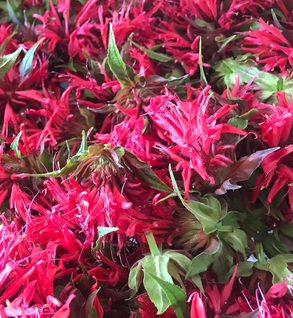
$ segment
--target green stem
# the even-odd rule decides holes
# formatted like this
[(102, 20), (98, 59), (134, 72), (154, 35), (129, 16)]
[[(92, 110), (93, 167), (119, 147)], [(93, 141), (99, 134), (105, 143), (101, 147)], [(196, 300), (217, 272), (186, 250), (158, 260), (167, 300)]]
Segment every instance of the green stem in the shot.
[(260, 263), (265, 263), (267, 262), (265, 257), (264, 254), (263, 247), (261, 243), (257, 243), (255, 246), (255, 253), (257, 258)]
[(151, 231), (147, 232), (145, 234), (149, 247), (151, 254), (153, 257), (158, 256), (160, 256), (160, 252), (157, 245), (154, 237)]
[(199, 42), (199, 64), (200, 74), (200, 78), (204, 85), (207, 86), (207, 79), (206, 79), (202, 63), (202, 37), (200, 37)]

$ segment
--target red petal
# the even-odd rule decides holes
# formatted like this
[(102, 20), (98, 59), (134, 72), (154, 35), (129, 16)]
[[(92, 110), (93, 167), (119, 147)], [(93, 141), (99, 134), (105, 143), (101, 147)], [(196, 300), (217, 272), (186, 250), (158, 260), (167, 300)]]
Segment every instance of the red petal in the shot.
[(70, 307), (69, 307), (71, 302), (75, 296), (74, 294), (71, 294), (66, 301), (66, 303), (50, 318), (68, 318), (70, 314)]
[(194, 292), (190, 297), (189, 299), (193, 298), (192, 299), (190, 315), (190, 318), (206, 318), (206, 314), (205, 309), (203, 302), (201, 298), (197, 292)]
[(224, 287), (221, 293), (221, 298), (220, 302), (222, 307), (228, 299), (231, 293), (232, 289), (234, 283), (237, 270), (239, 266), (237, 264), (234, 269), (233, 274), (228, 284), (224, 286)]

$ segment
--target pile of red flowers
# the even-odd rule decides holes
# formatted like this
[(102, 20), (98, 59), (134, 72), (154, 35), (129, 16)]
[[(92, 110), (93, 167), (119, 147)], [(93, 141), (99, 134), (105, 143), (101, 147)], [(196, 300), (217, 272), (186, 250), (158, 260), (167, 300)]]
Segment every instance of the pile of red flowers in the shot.
[(0, 2), (0, 141), (0, 317), (43, 318), (214, 318), (218, 317), (281, 318), (292, 317), (293, 307), (293, 51), (293, 3), (289, 0), (35, 0), (8, 0)]

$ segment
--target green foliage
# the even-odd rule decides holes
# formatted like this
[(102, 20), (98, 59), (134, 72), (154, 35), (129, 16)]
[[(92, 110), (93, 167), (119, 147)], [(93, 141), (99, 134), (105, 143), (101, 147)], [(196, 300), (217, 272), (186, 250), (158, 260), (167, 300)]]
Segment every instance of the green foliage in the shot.
[(30, 48), (22, 60), (20, 65), (19, 69), (21, 80), (22, 80), (29, 76), (29, 75), (32, 70), (32, 65), (34, 54), (39, 45), (44, 41), (44, 38), (42, 38), (35, 44)]
[[(132, 290), (132, 297), (139, 289), (142, 283), (150, 299), (154, 304), (158, 310), (157, 314), (162, 314), (171, 306), (172, 306), (178, 318), (184, 317), (183, 316), (186, 304), (186, 295), (184, 290), (178, 286), (174, 285), (173, 278), (181, 283), (180, 273), (185, 274), (190, 264), (191, 260), (186, 256), (178, 252), (170, 250), (165, 250), (162, 252), (157, 246), (152, 233), (147, 231), (146, 236), (150, 250), (150, 254), (146, 255), (131, 268), (129, 276), (128, 285)], [(200, 281), (198, 285), (202, 288)], [(193, 277), (197, 283), (196, 277)]]
[(0, 59), (0, 79), (4, 77), (6, 74), (11, 68), (16, 61), (23, 48), (20, 46), (16, 51), (10, 54), (1, 56)]
[(16, 153), (17, 157), (19, 158), (21, 157), (21, 153), (18, 148), (18, 144), (21, 136), (23, 132), (24, 131), (20, 131), (13, 141), (10, 146), (12, 150)]
[(108, 64), (111, 71), (122, 86), (122, 88), (128, 86), (132, 85), (132, 81), (133, 81), (136, 74), (135, 74), (134, 70), (124, 63), (121, 57), (118, 49), (116, 45), (115, 39), (112, 27), (112, 25), (110, 22), (110, 26), (109, 30), (110, 34), (109, 40), (108, 51), (107, 59), (108, 57)]

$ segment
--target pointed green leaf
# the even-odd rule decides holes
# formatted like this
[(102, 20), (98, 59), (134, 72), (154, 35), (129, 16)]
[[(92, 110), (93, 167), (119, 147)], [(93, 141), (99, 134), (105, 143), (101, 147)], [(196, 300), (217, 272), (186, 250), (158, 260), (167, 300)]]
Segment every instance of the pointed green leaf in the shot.
[(120, 163), (121, 158), (125, 155), (125, 149), (122, 147), (117, 147), (113, 148), (113, 149), (116, 154), (118, 159), (118, 163)]
[(232, 247), (235, 251), (240, 252), (243, 256), (243, 257), (246, 261), (247, 256), (246, 252), (248, 248), (247, 238), (246, 233), (242, 230), (238, 229), (234, 229), (234, 231), (229, 233), (222, 233), (220, 234), (220, 238), (222, 239)]
[(58, 170), (50, 172), (37, 174), (23, 174), (26, 175), (29, 177), (52, 177), (56, 178), (68, 175), (68, 174), (73, 172), (75, 170), (79, 163), (75, 157), (72, 157), (71, 159), (67, 161), (66, 166)]
[(185, 255), (179, 252), (173, 250), (163, 251), (163, 255), (168, 255), (171, 261), (175, 262), (177, 265), (178, 266), (182, 268), (183, 270), (187, 271), (191, 263), (191, 259)]
[(243, 213), (236, 211), (229, 211), (229, 212), (224, 218), (222, 221), (222, 224), (226, 226), (230, 226), (234, 228), (240, 227), (239, 226), (239, 222), (245, 220), (247, 216)]
[(202, 278), (198, 275), (194, 275), (190, 277), (190, 279), (200, 290), (204, 295), (204, 289), (201, 279)]
[(242, 85), (249, 82), (250, 80), (259, 75), (260, 71), (257, 67), (257, 63), (251, 59), (249, 53), (244, 55), (239, 55), (236, 59), (228, 58), (217, 63), (212, 67), (215, 71), (212, 78), (218, 80), (218, 86), (232, 88), (235, 84), (239, 73), (240, 75), (240, 85)]
[(288, 277), (292, 274), (288, 267), (287, 263), (292, 262), (293, 262), (293, 254), (281, 254), (274, 257), (266, 262), (257, 262), (253, 265), (257, 268), (261, 270), (268, 271), (273, 275), (272, 284), (283, 283), (284, 279), (284, 278)]
[(126, 86), (131, 85), (131, 82), (128, 75), (129, 71), (126, 66), (121, 57), (118, 49), (116, 45), (115, 39), (113, 31), (112, 25), (110, 22), (109, 27), (109, 33), (110, 37), (109, 38), (108, 51), (108, 55), (107, 55), (109, 67), (111, 71), (119, 82), (121, 83), (122, 87)]
[(149, 186), (154, 189), (164, 192), (168, 193), (172, 193), (172, 190), (159, 179), (157, 175), (153, 172), (148, 164), (144, 162), (139, 159), (131, 152), (125, 149), (125, 154), (122, 158), (122, 161), (126, 161), (126, 165), (128, 165), (131, 169), (136, 177), (145, 184)]
[(244, 129), (246, 128), (248, 124), (248, 120), (242, 119), (239, 117), (233, 117), (228, 120), (228, 124), (232, 126), (240, 129)]
[(17, 34), (18, 33), (15, 29), (10, 35), (10, 36), (7, 37), (3, 43), (2, 43), (0, 48), (1, 52), (5, 53), (4, 52), (4, 51), (8, 42), (13, 38), (13, 36)]
[(242, 37), (242, 35), (235, 35), (235, 34), (227, 38), (222, 38), (222, 36), (216, 36), (215, 39), (218, 43), (221, 43), (221, 45), (219, 49), (218, 48), (218, 53), (222, 52), (229, 42), (233, 41)]
[(1, 56), (0, 59), (0, 79), (4, 77), (7, 72), (8, 72), (15, 62), (16, 60), (23, 48), (20, 46), (16, 51), (10, 54)]
[(252, 275), (253, 273), (253, 271), (254, 263), (250, 261), (244, 261), (239, 264), (239, 268), (237, 270), (237, 276), (244, 277), (248, 277)]
[[(178, 286), (172, 283), (165, 281), (162, 279), (154, 275), (152, 271), (149, 271), (144, 269), (144, 273), (146, 278), (151, 282), (156, 282), (156, 283), (163, 292), (168, 303), (167, 302), (167, 307), (164, 311), (160, 310), (162, 307), (161, 305), (157, 306), (156, 302), (155, 304), (158, 310), (157, 314), (161, 314), (171, 305), (177, 317), (178, 318), (184, 318), (184, 313), (186, 306), (186, 295), (184, 291)], [(149, 298), (153, 301), (151, 298), (149, 293), (148, 292)]]
[(22, 60), (22, 61), (19, 68), (20, 76), (21, 80), (22, 80), (29, 76), (29, 75), (32, 70), (32, 65), (34, 54), (38, 46), (43, 42), (45, 38), (42, 38), (29, 49), (26, 54)]
[(151, 254), (153, 257), (158, 256), (162, 255), (161, 254), (159, 250), (154, 237), (151, 231), (148, 232), (147, 231), (145, 235), (149, 246), (149, 247)]
[(172, 182), (173, 187), (175, 192), (186, 209), (190, 211), (202, 224), (204, 228), (204, 232), (208, 234), (212, 233), (216, 230), (215, 225), (218, 223), (219, 219), (219, 211), (217, 211), (213, 208), (201, 202), (189, 200), (188, 204), (183, 198), (176, 183), (176, 181), (174, 175), (172, 171), (171, 166), (169, 166), (169, 171)]
[(190, 265), (186, 275), (186, 278), (196, 275), (207, 270), (208, 268), (213, 262), (215, 260), (216, 254), (219, 250), (221, 245), (221, 242), (216, 238), (212, 238), (208, 246), (203, 252), (199, 254), (194, 258), (193, 259)]
[(222, 281), (225, 277), (234, 263), (233, 251), (232, 250), (228, 245), (221, 242), (221, 245), (218, 251), (216, 252), (214, 261), (212, 265), (213, 270), (217, 276), (219, 281)]
[(151, 49), (144, 48), (144, 47), (138, 44), (131, 40), (130, 39), (131, 43), (144, 52), (147, 53), (148, 57), (154, 60), (156, 60), (163, 63), (166, 63), (173, 60), (174, 59), (166, 54), (164, 54), (155, 52)]
[(140, 261), (138, 261), (131, 269), (129, 273), (128, 282), (128, 284), (129, 288), (133, 290), (132, 294), (130, 298), (132, 298), (137, 292), (141, 284), (143, 279), (142, 262)]
[[(172, 284), (173, 282), (172, 278), (168, 272), (168, 264), (170, 260), (168, 256), (154, 256), (149, 255), (144, 257), (142, 261), (142, 265), (144, 273), (151, 273), (165, 281)], [(158, 310), (158, 314), (162, 314), (170, 305), (162, 289), (159, 284), (148, 276), (144, 274), (143, 284), (149, 296), (151, 301), (154, 303)]]
[(288, 223), (284, 225), (280, 228), (280, 229), (283, 234), (289, 236), (289, 237), (293, 237), (293, 223)]
[(283, 254), (290, 253), (290, 249), (285, 245), (280, 238), (279, 233), (279, 229), (277, 228), (275, 229), (274, 229), (273, 233), (270, 233), (263, 241), (263, 245), (266, 252), (267, 253), (271, 256), (274, 256), (278, 254)]
[(21, 153), (18, 149), (18, 146), (19, 140), (23, 132), (24, 131), (20, 131), (13, 141), (10, 146), (12, 150), (16, 153), (17, 157), (19, 158), (21, 157)]
[(90, 295), (87, 300), (85, 306), (85, 313), (87, 318), (98, 318), (98, 314), (93, 304), (98, 292), (99, 292), (100, 288), (99, 289), (90, 294)]
[(115, 227), (97, 227), (98, 232), (98, 236), (99, 236), (96, 242), (96, 246), (91, 250), (91, 255), (92, 253), (93, 257), (96, 257), (96, 250), (97, 252), (100, 248), (100, 245), (102, 237), (108, 234), (119, 230), (119, 228)]
[(75, 283), (75, 287), (80, 291), (83, 296), (83, 297), (87, 298), (90, 291), (89, 286), (92, 286), (95, 282), (94, 278), (91, 276), (89, 274), (81, 262), (79, 265), (82, 271), (82, 275), (80, 280), (76, 282)]
[(207, 81), (204, 71), (202, 61), (202, 37), (200, 37), (199, 42), (199, 64), (200, 74), (200, 78), (204, 85), (207, 86)]
[(83, 129), (82, 134), (82, 141), (79, 149), (77, 153), (76, 152), (76, 156), (79, 156), (83, 154), (87, 151), (88, 151), (88, 147), (86, 137), (85, 131)]
[(100, 238), (108, 234), (119, 230), (119, 228), (115, 227), (97, 227), (98, 231), (99, 238)]
[(15, 13), (9, 1), (10, 0), (6, 0), (6, 4), (8, 13), (11, 20), (14, 24), (20, 24), (20, 22)]

